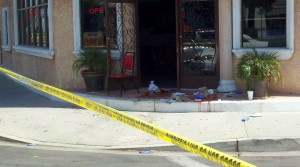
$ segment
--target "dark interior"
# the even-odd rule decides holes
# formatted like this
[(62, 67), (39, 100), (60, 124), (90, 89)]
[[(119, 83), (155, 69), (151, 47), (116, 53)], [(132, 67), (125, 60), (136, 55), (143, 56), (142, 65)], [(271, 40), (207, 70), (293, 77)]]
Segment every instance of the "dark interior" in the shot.
[(140, 48), (141, 74), (141, 80), (142, 86), (148, 86), (151, 80), (154, 80), (157, 86), (163, 88), (167, 88), (176, 87), (177, 68), (176, 61), (176, 25), (175, 4), (175, 0), (139, 0), (139, 6)]

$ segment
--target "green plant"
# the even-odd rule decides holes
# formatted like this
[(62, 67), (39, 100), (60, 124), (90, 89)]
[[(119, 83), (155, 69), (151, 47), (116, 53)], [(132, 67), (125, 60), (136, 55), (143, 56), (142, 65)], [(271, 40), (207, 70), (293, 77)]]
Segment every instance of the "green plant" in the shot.
[(260, 52), (253, 48), (252, 51), (245, 51), (245, 52), (242, 56), (237, 66), (237, 75), (241, 80), (245, 81), (246, 86), (247, 90), (249, 90), (253, 89), (253, 81), (255, 77), (260, 80), (270, 82), (268, 81), (273, 80), (275, 82), (281, 80), (281, 76), (280, 71), (281, 64), (276, 55), (278, 53), (274, 52)]
[(107, 62), (107, 54), (104, 52), (99, 50), (99, 49), (93, 47), (91, 48), (87, 48), (82, 50), (78, 55), (78, 57), (74, 62), (72, 66), (73, 70), (77, 72), (78, 73), (80, 69), (85, 68), (85, 70), (89, 71), (90, 72), (106, 72)]

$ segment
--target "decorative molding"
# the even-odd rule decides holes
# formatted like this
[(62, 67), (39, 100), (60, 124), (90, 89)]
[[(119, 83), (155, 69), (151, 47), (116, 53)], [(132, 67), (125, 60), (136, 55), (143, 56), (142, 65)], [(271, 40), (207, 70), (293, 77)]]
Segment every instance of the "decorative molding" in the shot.
[[(278, 59), (283, 60), (287, 60), (291, 58), (294, 52), (295, 51), (291, 49), (277, 48), (257, 48), (255, 49), (259, 52), (273, 52), (277, 53)], [(241, 58), (242, 56), (245, 52), (246, 51), (250, 51), (253, 49), (249, 48), (242, 48), (240, 49), (233, 49), (232, 51), (237, 58)]]
[(15, 51), (21, 53), (34, 56), (40, 57), (44, 58), (53, 59), (54, 55), (54, 50), (48, 50), (50, 49), (36, 47), (30, 46), (26, 46), (18, 45), (13, 47)]

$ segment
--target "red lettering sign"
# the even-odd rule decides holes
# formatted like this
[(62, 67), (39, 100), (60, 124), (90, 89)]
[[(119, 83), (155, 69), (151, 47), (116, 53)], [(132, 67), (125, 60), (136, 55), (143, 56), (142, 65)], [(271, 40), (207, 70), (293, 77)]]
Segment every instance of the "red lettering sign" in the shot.
[(104, 12), (104, 11), (103, 7), (99, 7), (95, 8), (90, 8), (89, 10), (90, 14), (94, 15), (95, 14), (100, 13), (98, 14), (103, 14)]

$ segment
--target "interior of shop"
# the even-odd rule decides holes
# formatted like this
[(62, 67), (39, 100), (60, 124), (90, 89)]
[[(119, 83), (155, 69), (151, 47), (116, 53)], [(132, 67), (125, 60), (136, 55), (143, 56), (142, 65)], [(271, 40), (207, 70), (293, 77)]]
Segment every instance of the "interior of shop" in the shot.
[(173, 88), (177, 86), (177, 67), (176, 44), (176, 24), (175, 1), (173, 0), (139, 0), (139, 21), (140, 35), (139, 33), (140, 41), (140, 52), (141, 74), (141, 82), (143, 87), (149, 85), (150, 81), (154, 80), (155, 84), (160, 87), (169, 88)]

